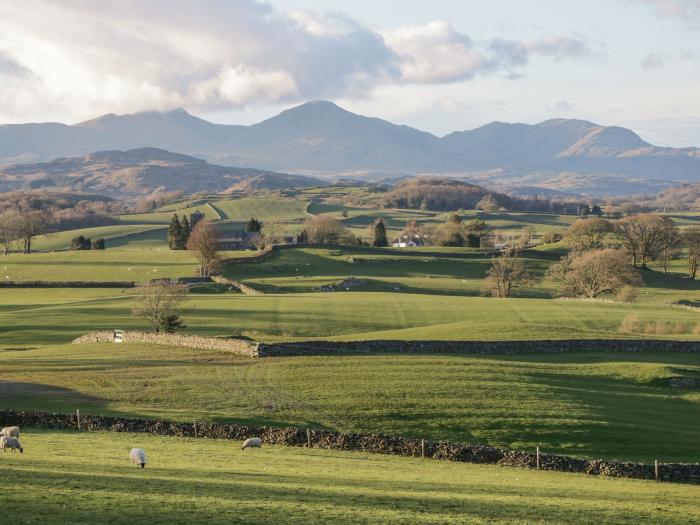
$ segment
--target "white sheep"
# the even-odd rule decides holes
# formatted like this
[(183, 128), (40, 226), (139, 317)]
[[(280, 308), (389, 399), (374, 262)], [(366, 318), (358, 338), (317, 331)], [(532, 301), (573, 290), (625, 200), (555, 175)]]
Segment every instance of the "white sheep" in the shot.
[(2, 436), (0, 439), (0, 447), (5, 453), (8, 448), (13, 450), (13, 454), (17, 449), (21, 453), (23, 453), (23, 448), (17, 438), (6, 436)]
[(146, 456), (144, 450), (140, 448), (133, 448), (130, 452), (130, 458), (132, 465), (139, 465), (143, 468), (145, 468), (146, 460)]
[(244, 441), (241, 448), (243, 450), (247, 448), (261, 448), (262, 442), (261, 438), (249, 438)]
[(9, 427), (6, 427), (1, 430), (0, 431), (0, 436), (5, 436), (19, 438), (20, 433), (20, 429), (19, 426), (13, 426)]

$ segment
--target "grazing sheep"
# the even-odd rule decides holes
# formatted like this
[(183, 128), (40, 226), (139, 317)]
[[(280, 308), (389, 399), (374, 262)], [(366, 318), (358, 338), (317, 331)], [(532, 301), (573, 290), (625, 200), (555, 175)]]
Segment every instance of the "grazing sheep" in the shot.
[(2, 436), (0, 439), (0, 447), (5, 453), (8, 448), (13, 450), (13, 454), (17, 449), (21, 453), (23, 453), (23, 448), (17, 438), (6, 436)]
[(241, 448), (243, 450), (247, 448), (261, 448), (262, 442), (261, 438), (249, 438), (244, 441)]
[(19, 426), (13, 426), (9, 427), (6, 427), (1, 430), (0, 431), (0, 436), (5, 436), (19, 438), (20, 433), (19, 428)]
[(130, 452), (130, 457), (132, 465), (137, 465), (137, 464), (141, 466), (141, 468), (145, 468), (146, 460), (146, 456), (144, 450), (140, 448), (133, 448)]

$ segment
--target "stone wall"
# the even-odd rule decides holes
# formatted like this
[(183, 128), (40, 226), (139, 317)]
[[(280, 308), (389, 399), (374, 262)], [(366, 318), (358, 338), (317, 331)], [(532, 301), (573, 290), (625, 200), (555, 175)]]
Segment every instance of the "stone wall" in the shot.
[[(229, 352), (248, 357), (258, 357), (258, 343), (237, 339), (223, 339), (191, 335), (177, 334), (160, 334), (135, 331), (123, 331), (123, 343), (144, 343), (177, 346), (207, 350), (217, 350)], [(95, 331), (84, 335), (72, 341), (74, 344), (95, 343), (113, 343), (114, 335), (112, 331)]]
[(258, 349), (259, 357), (270, 357), (316, 355), (369, 354), (395, 353), (438, 354), (513, 354), (536, 353), (607, 352), (700, 352), (700, 343), (692, 341), (654, 340), (650, 339), (640, 340), (585, 340), (573, 339), (569, 340), (484, 341), (415, 341), (385, 340), (340, 342), (336, 341), (315, 341), (274, 343), (270, 344), (260, 343)]
[[(536, 468), (537, 458), (535, 453), (531, 453), (481, 445), (426, 441), (378, 435), (312, 430), (294, 427), (279, 428), (210, 423), (195, 423), (183, 423), (170, 421), (86, 415), (81, 415), (81, 429), (86, 430), (124, 432), (139, 432), (180, 437), (191, 437), (241, 440), (251, 437), (260, 437), (265, 444), (304, 447), (310, 445), (314, 448), (377, 453), (413, 457), (424, 457), (439, 460), (500, 465), (531, 469)], [(543, 470), (653, 480), (655, 476), (654, 464), (645, 464), (581, 459), (558, 455), (541, 454), (539, 467)], [(0, 410), (0, 427), (17, 425), (21, 427), (57, 429), (77, 429), (77, 421), (75, 415)], [(700, 483), (700, 464), (675, 464), (660, 464), (659, 481)]]
[(0, 288), (131, 288), (135, 287), (135, 282), (131, 281), (43, 281), (0, 281)]

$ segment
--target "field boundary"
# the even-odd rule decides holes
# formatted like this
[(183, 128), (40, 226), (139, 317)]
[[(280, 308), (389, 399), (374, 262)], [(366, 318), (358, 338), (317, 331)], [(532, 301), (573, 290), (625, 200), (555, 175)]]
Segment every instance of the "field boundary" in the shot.
[[(700, 343), (693, 341), (647, 339), (600, 339), (484, 341), (414, 340), (309, 341), (268, 343), (237, 339), (229, 339), (183, 334), (160, 334), (128, 330), (123, 332), (123, 342), (128, 343), (145, 343), (188, 347), (198, 349), (227, 351), (250, 357), (291, 357), (296, 356), (386, 354), (428, 354), (501, 355), (591, 352), (616, 352), (620, 353), (657, 352), (700, 353)], [(97, 343), (112, 343), (114, 339), (113, 331), (92, 331), (74, 340), (72, 344)]]
[(137, 284), (133, 281), (0, 281), (0, 288), (134, 288)]
[[(482, 445), (452, 443), (444, 441), (431, 441), (370, 434), (350, 433), (289, 427), (250, 426), (201, 422), (185, 423), (163, 420), (92, 415), (80, 415), (80, 430), (146, 433), (178, 437), (241, 440), (251, 437), (260, 437), (265, 444), (374, 453), (460, 462), (499, 465), (521, 468), (604, 476), (686, 483), (700, 483), (700, 463), (683, 463), (653, 464), (581, 459), (561, 455), (541, 454)], [(0, 410), (0, 426), (18, 425), (22, 427), (66, 430), (79, 428), (77, 416), (57, 413)]]

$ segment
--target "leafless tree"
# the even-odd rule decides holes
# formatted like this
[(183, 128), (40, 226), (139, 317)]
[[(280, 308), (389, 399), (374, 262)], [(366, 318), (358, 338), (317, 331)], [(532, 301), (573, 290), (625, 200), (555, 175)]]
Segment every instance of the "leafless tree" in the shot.
[(599, 249), (604, 247), (604, 241), (607, 235), (615, 230), (613, 226), (608, 220), (595, 217), (588, 217), (590, 218), (580, 219), (573, 223), (564, 234), (571, 251), (578, 253), (594, 249)]
[(217, 245), (218, 235), (212, 224), (207, 219), (201, 219), (196, 224), (187, 242), (187, 250), (191, 251), (199, 263), (198, 274), (203, 277), (208, 277), (220, 270), (221, 262)]
[(21, 235), (22, 218), (18, 211), (11, 209), (7, 209), (0, 214), (0, 241), (4, 255), (8, 254), (13, 243), (19, 239)]
[(619, 221), (618, 230), (622, 243), (632, 260), (634, 267), (646, 268), (648, 262), (657, 258), (662, 255), (672, 237), (668, 231), (676, 229), (668, 217), (655, 214), (642, 214), (628, 217)]
[(683, 233), (682, 238), (682, 243), (687, 253), (687, 263), (688, 279), (695, 280), (700, 262), (700, 228), (693, 228)]
[(173, 284), (165, 280), (157, 280), (143, 285), (136, 289), (138, 302), (132, 311), (133, 315), (143, 318), (148, 322), (156, 333), (171, 333), (178, 329), (184, 327), (180, 318), (181, 304), (186, 298), (187, 290), (186, 286)]
[(498, 257), (493, 259), (492, 264), (487, 273), (482, 290), (485, 293), (494, 297), (504, 298), (510, 296), (515, 288), (526, 286), (530, 281), (530, 276), (523, 261), (520, 258), (520, 253), (517, 249), (511, 248), (503, 251)]
[(610, 248), (587, 251), (579, 254), (570, 254), (549, 269), (548, 277), (557, 282), (570, 294), (594, 298), (604, 293), (615, 293), (626, 286), (639, 286), (642, 282), (640, 276), (629, 263), (629, 259), (625, 251)]
[(348, 229), (338, 220), (328, 215), (318, 215), (306, 221), (305, 228), (305, 234), (307, 242), (314, 244), (356, 244), (356, 239)]
[(27, 254), (31, 253), (32, 245), (32, 240), (36, 235), (46, 234), (49, 220), (46, 212), (39, 210), (30, 210), (21, 212), (20, 231), (20, 237), (23, 242), (23, 253)]

